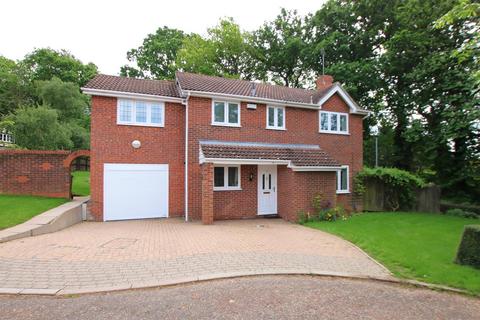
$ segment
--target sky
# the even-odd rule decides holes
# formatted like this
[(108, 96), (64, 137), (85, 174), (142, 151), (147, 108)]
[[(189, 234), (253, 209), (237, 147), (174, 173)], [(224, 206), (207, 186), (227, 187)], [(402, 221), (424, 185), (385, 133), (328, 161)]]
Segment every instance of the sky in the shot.
[(139, 0), (128, 1), (122, 0), (112, 1), (108, 0), (7, 0), (2, 2), (2, 12), (0, 16), (0, 55), (16, 60), (21, 59), (35, 48), (49, 47), (53, 49), (67, 49), (84, 63), (93, 62), (99, 67), (100, 72), (113, 75), (118, 74), (121, 66), (127, 63), (126, 52), (141, 45), (143, 39), (158, 28), (164, 26), (205, 35), (207, 28), (214, 26), (221, 17), (233, 17), (243, 30), (250, 31), (255, 29), (266, 21), (274, 19), (282, 7), (289, 9), (296, 9), (300, 14), (315, 13), (326, 0), (239, 0), (235, 1), (201, 0), (171, 0), (167, 1)]

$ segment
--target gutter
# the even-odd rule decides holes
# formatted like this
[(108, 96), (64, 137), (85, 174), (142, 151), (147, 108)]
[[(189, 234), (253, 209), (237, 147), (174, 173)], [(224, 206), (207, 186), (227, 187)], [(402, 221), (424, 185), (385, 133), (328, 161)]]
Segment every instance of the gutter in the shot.
[(266, 103), (266, 104), (270, 103), (274, 105), (282, 105), (302, 108), (318, 110), (322, 108), (316, 104), (303, 103), (299, 102), (295, 102), (284, 100), (278, 100), (265, 98), (261, 98), (249, 96), (226, 94), (208, 92), (187, 90), (182, 90), (183, 93), (187, 95), (210, 98), (217, 98), (238, 100), (251, 102), (262, 103)]
[(101, 96), (121, 98), (139, 99), (151, 101), (158, 101), (167, 102), (182, 103), (182, 98), (163, 96), (146, 94), (118, 91), (94, 89), (82, 87), (81, 90), (83, 93), (92, 96), (92, 95)]

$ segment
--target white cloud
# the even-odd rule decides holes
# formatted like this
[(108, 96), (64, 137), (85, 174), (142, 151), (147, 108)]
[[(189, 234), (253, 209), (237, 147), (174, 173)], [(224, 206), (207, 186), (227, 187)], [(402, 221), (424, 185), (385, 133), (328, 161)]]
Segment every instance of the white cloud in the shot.
[(93, 0), (71, 1), (45, 0), (41, 1), (12, 0), (2, 3), (2, 16), (0, 20), (0, 54), (12, 59), (20, 59), (35, 48), (46, 47), (57, 49), (66, 49), (84, 62), (92, 62), (98, 65), (102, 73), (117, 74), (121, 65), (126, 64), (126, 52), (130, 49), (139, 46), (146, 35), (164, 25), (190, 32), (205, 34), (207, 28), (216, 24), (221, 17), (232, 17), (246, 30), (253, 30), (265, 21), (273, 19), (279, 12), (280, 8), (297, 9), (299, 13), (304, 14), (317, 11), (325, 0), (312, 1), (306, 0), (251, 0), (229, 1), (207, 0), (199, 1), (191, 0), (165, 1), (141, 0), (127, 1), (123, 0), (111, 1)]

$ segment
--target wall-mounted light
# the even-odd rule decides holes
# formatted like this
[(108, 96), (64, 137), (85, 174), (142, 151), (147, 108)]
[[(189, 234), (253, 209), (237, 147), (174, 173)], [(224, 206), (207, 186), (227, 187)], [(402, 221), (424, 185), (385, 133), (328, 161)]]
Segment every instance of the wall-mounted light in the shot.
[(131, 144), (133, 148), (137, 149), (141, 147), (141, 142), (138, 140), (133, 140)]
[(254, 175), (254, 174), (252, 171), (249, 176), (249, 181), (253, 181)]

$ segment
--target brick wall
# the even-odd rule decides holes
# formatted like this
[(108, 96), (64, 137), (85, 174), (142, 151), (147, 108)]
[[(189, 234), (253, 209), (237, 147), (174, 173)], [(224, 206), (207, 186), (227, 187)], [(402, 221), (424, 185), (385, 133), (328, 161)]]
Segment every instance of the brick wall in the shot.
[[(236, 219), (250, 217), (255, 217), (257, 213), (257, 194), (258, 190), (257, 185), (257, 165), (242, 165), (240, 169), (241, 175), (241, 191), (214, 191), (213, 195), (214, 201), (214, 216), (215, 220), (232, 219)], [(250, 174), (254, 175), (252, 181), (249, 180)]]
[[(103, 163), (110, 163), (169, 164), (169, 216), (172, 217), (184, 215), (184, 134), (185, 113), (183, 105), (174, 103), (165, 103), (165, 127), (157, 127), (117, 125), (117, 98), (94, 96), (92, 100), (91, 133), (91, 199), (92, 203), (91, 212), (96, 220), (103, 221)], [(142, 144), (139, 149), (134, 149), (131, 145), (132, 140), (139, 140)]]
[(0, 193), (12, 194), (31, 195), (66, 198), (70, 198), (70, 170), (69, 163), (64, 161), (72, 154), (68, 151), (47, 151), (25, 150), (0, 150)]
[(329, 206), (336, 206), (336, 172), (295, 172), (289, 169), (285, 166), (278, 166), (278, 212), (281, 217), (289, 221), (296, 221), (299, 211), (309, 212), (313, 213), (312, 200), (319, 193), (322, 197), (322, 201), (328, 203)]

